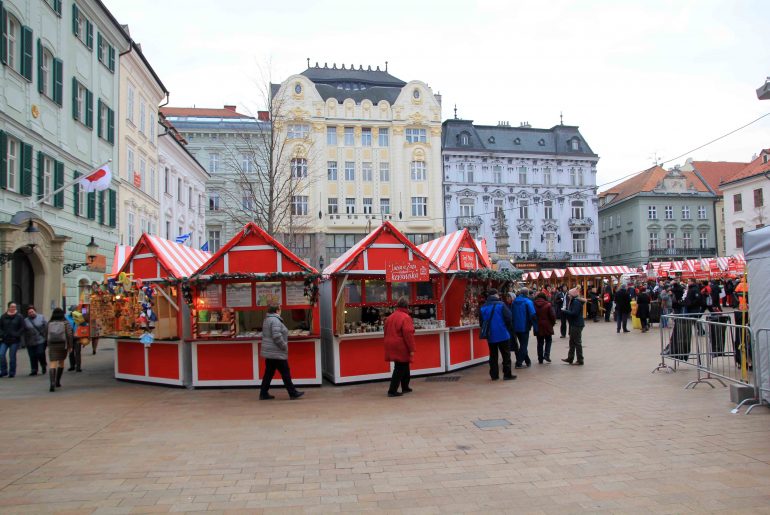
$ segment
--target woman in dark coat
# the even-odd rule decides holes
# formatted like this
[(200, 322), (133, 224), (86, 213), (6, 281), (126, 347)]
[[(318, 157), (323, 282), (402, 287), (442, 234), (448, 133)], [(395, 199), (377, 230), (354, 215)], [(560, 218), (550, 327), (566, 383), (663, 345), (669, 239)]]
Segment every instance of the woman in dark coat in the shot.
[(651, 302), (650, 296), (644, 287), (640, 287), (639, 293), (637, 295), (637, 317), (640, 319), (643, 333), (649, 331), (650, 302)]
[(60, 308), (55, 308), (52, 313), (50, 320), (45, 330), (45, 338), (47, 342), (49, 355), (49, 370), (50, 386), (49, 391), (54, 392), (56, 387), (61, 387), (61, 380), (63, 373), (63, 369), (67, 354), (72, 351), (74, 342), (74, 336), (71, 324), (65, 318), (64, 311)]
[(548, 300), (544, 293), (539, 293), (536, 297), (534, 303), (537, 321), (537, 345), (538, 363), (543, 364), (544, 360), (549, 363), (551, 362), (550, 353), (554, 331), (553, 329), (556, 322), (555, 312), (552, 305)]
[[(398, 397), (413, 390), (409, 387), (410, 377), (410, 364), (413, 360), (415, 349), (415, 342), (414, 337), (415, 331), (413, 322), (408, 310), (408, 298), (404, 296), (398, 299), (397, 308), (385, 321), (384, 328), (385, 360), (394, 362), (394, 368), (388, 393), (388, 397)], [(402, 392), (397, 392), (400, 383)]]

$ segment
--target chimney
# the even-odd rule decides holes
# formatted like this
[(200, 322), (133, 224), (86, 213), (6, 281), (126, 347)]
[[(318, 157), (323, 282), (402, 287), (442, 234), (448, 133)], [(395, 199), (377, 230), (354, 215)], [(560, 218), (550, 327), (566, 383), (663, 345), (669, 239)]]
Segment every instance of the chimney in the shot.
[(234, 105), (224, 105), (224, 109), (227, 110), (234, 112), (236, 112), (236, 106)]
[(258, 111), (258, 120), (261, 121), (270, 121), (269, 112), (270, 111)]

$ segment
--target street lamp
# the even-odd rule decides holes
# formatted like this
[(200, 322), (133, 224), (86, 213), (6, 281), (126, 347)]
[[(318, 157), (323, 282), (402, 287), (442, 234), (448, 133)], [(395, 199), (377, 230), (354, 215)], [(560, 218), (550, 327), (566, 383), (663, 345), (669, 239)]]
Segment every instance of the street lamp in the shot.
[(86, 256), (87, 261), (83, 263), (77, 263), (67, 264), (63, 265), (63, 274), (65, 275), (70, 273), (78, 269), (89, 266), (96, 258), (99, 246), (95, 241), (92, 235), (90, 242), (86, 246), (87, 251)]
[[(40, 232), (31, 219), (29, 218), (27, 226), (24, 231), (28, 239), (28, 243), (19, 249), (26, 254), (31, 254), (36, 246), (35, 239), (35, 235)], [(1, 266), (12, 260), (15, 253), (16, 252), (0, 253), (0, 265)]]

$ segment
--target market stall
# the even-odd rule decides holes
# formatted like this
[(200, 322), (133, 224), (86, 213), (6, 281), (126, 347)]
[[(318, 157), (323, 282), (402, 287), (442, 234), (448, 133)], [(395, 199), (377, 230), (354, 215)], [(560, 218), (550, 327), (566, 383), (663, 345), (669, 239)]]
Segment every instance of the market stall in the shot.
[[(604, 279), (614, 280), (619, 283), (622, 276), (633, 273), (629, 267), (623, 265), (621, 266), (597, 266), (575, 267), (567, 267), (564, 277), (566, 283), (571, 287), (579, 287), (584, 298), (588, 298), (589, 287), (593, 286), (597, 289), (597, 293), (601, 293)], [(584, 305), (584, 316), (588, 306)]]
[(112, 277), (103, 284), (92, 285), (90, 312), (92, 336), (103, 338), (116, 338), (115, 363), (115, 378), (181, 386), (189, 383), (189, 351), (186, 352), (184, 342), (185, 320), (190, 320), (182, 296), (181, 281), (190, 276), (210, 257), (209, 253), (144, 233)]
[[(318, 272), (254, 223), (249, 223), (204, 264), (190, 280), (188, 299), (192, 308), (192, 386), (260, 386), (264, 370), (264, 361), (259, 355), (262, 325), (269, 305), (280, 305), (282, 318), (289, 330), (289, 362), (293, 382), (298, 385), (320, 385), (322, 381), (319, 309), (318, 302)], [(283, 384), (277, 376), (273, 384)]]
[(487, 343), (479, 337), (478, 313), (480, 304), (484, 301), (484, 293), (488, 288), (488, 281), (485, 274), (490, 271), (482, 251), (467, 230), (463, 229), (423, 244), (418, 247), (442, 272), (440, 302), (444, 306), (447, 331), (445, 335), (446, 370), (453, 370), (488, 361), (489, 352)]
[(440, 298), (440, 284), (441, 270), (388, 221), (384, 223), (339, 257), (323, 271), (325, 280), (321, 287), (322, 333), (324, 352), (323, 373), (335, 384), (390, 378), (391, 364), (384, 360), (383, 321), (392, 312), (399, 297), (408, 296), (416, 330), (416, 350), (412, 367), (412, 376), (445, 372), (446, 362), (443, 341), (446, 330)]

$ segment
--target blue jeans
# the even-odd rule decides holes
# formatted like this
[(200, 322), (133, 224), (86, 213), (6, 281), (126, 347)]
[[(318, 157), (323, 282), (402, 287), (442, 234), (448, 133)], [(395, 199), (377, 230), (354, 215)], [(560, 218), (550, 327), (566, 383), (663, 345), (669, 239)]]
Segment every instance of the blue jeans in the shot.
[(528, 345), (529, 331), (523, 332), (516, 332), (515, 335), (519, 343), (519, 349), (516, 353), (516, 366), (520, 366), (524, 363), (531, 366), (531, 360), (528, 354)]
[[(10, 377), (14, 377), (16, 373), (16, 355), (19, 345), (19, 343), (8, 344), (4, 342), (0, 344), (0, 375), (2, 376), (9, 375)], [(10, 349), (10, 370), (6, 358), (6, 354)]]

